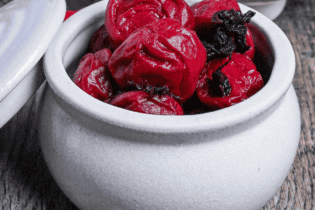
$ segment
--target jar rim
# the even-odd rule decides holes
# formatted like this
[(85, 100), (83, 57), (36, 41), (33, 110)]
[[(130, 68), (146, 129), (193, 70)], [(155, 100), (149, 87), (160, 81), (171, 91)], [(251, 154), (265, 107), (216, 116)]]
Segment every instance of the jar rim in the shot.
[(278, 102), (287, 91), (292, 83), (295, 71), (295, 57), (293, 49), (290, 42), (287, 37), (283, 32), (274, 22), (258, 12), (240, 3), (241, 10), (245, 12), (250, 9), (256, 12), (251, 22), (259, 28), (266, 36), (272, 48), (274, 57), (274, 63), (269, 81), (262, 89), (252, 96), (244, 101), (230, 107), (215, 111), (201, 114), (177, 116), (166, 116), (146, 114), (131, 111), (116, 107), (93, 98), (84, 92), (78, 87), (72, 81), (67, 74), (62, 60), (65, 52), (73, 39), (84, 29), (98, 19), (103, 17), (108, 1), (105, 0), (86, 7), (75, 14), (64, 23), (44, 56), (44, 69), (47, 81), (54, 92), (63, 102), (76, 109), (97, 120), (103, 121), (112, 125), (140, 131), (164, 133), (182, 133), (215, 130), (234, 126), (252, 119), (266, 111)]

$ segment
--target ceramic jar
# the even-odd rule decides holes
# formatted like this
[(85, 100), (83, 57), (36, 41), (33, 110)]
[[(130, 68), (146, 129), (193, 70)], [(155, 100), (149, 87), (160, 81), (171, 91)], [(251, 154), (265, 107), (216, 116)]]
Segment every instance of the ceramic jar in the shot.
[[(65, 194), (79, 209), (122, 210), (223, 210), (261, 209), (277, 191), (287, 176), (296, 154), (300, 133), (300, 114), (298, 102), (292, 83), (295, 70), (295, 57), (290, 42), (282, 31), (269, 19), (259, 13), (252, 19), (251, 29), (254, 35), (257, 49), (255, 63), (267, 83), (260, 91), (250, 98), (236, 105), (220, 110), (203, 114), (180, 116), (161, 116), (138, 113), (118, 108), (97, 100), (85, 93), (72, 82), (72, 76), (77, 67), (79, 61), (86, 52), (91, 35), (103, 24), (107, 1), (101, 1), (78, 12), (65, 22), (44, 57), (44, 66), (47, 83), (43, 92), (39, 123), (39, 135), (42, 152), (53, 177)], [(242, 12), (248, 11), (248, 7), (241, 5)]]
[(239, 2), (243, 3), (248, 6), (258, 11), (267, 17), (273, 20), (277, 18), (281, 13), (285, 7), (287, 0), (240, 0)]
[(38, 1), (30, 0), (24, 0), (20, 1), (10, 1), (0, 8), (0, 98), (0, 129), (30, 100), (45, 79), (43, 71), (43, 63), (41, 59), (46, 51), (63, 22), (66, 11), (66, 6), (65, 1), (53, 0), (42, 0)]

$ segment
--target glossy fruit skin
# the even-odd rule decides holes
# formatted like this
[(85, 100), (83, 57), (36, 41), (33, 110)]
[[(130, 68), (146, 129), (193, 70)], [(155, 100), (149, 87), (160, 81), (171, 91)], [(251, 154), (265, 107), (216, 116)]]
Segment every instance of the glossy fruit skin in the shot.
[(115, 97), (110, 103), (112, 105), (123, 108), (129, 110), (147, 114), (166, 115), (182, 115), (184, 114), (183, 110), (181, 106), (177, 101), (167, 94), (163, 95), (152, 94), (142, 91), (128, 91), (130, 92), (125, 92)]
[(74, 75), (73, 82), (84, 91), (95, 98), (103, 101), (108, 102), (113, 93), (113, 89), (111, 84), (110, 75), (108, 71), (107, 64), (110, 57), (112, 53), (109, 49), (104, 49), (94, 53), (96, 54), (90, 53), (86, 54), (80, 61), (79, 65)]
[(111, 50), (112, 51), (114, 51), (114, 47), (111, 42), (109, 38), (108, 33), (104, 24), (93, 34), (93, 35), (89, 43), (89, 47), (88, 51), (92, 53), (95, 53), (100, 50), (107, 48)]
[(175, 19), (184, 26), (190, 29), (194, 29), (194, 19), (193, 14), (188, 4), (183, 0), (136, 0), (132, 1), (124, 0), (109, 0), (107, 8), (105, 14), (105, 24), (110, 37), (113, 44), (117, 47), (135, 30), (149, 23), (157, 21), (164, 18), (170, 18)]
[(199, 76), (206, 62), (206, 52), (204, 47), (197, 36), (195, 32), (182, 26), (178, 21), (166, 18), (154, 23), (148, 24), (132, 33), (115, 51), (109, 60), (108, 67), (114, 79), (122, 89), (127, 88), (130, 83), (142, 85), (143, 84), (149, 85), (155, 87), (167, 87), (171, 93), (177, 97), (180, 103), (185, 101), (192, 96), (196, 88)]
[[(203, 40), (214, 34), (215, 27), (217, 27), (221, 24), (224, 25), (224, 22), (218, 18), (217, 14), (223, 11), (227, 11), (231, 12), (233, 10), (232, 15), (235, 11), (242, 15), (238, 2), (235, 0), (205, 0), (194, 4), (191, 7), (194, 15), (195, 21), (195, 29), (199, 37)], [(245, 43), (249, 49), (245, 51), (247, 52), (241, 51), (241, 52), (246, 54), (249, 58), (254, 59), (255, 49), (253, 38), (251, 32), (248, 28), (248, 21), (243, 23), (247, 29), (245, 37)], [(228, 21), (232, 22), (236, 21), (239, 16), (234, 16)], [(234, 38), (232, 39), (237, 39), (235, 34), (228, 34)], [(240, 23), (236, 23), (238, 24), (233, 26), (238, 28)]]
[(229, 10), (233, 9), (236, 11), (241, 11), (238, 2), (235, 0), (203, 0), (205, 1), (198, 2), (191, 6), (192, 11), (194, 15), (195, 21), (195, 30), (200, 30), (198, 29), (212, 27), (214, 23), (213, 22), (213, 17), (215, 13), (224, 10)]
[(255, 51), (255, 44), (252, 36), (252, 32), (250, 31), (249, 27), (247, 27), (246, 40), (246, 44), (249, 48), (248, 50), (243, 53), (246, 55), (252, 60), (254, 59)]
[[(199, 79), (196, 91), (197, 95), (201, 102), (210, 108), (210, 109), (215, 110), (228, 107), (238, 103), (248, 98), (260, 90), (264, 85), (263, 79), (260, 74), (256, 69), (255, 64), (246, 55), (238, 53), (233, 53), (230, 61), (228, 57), (215, 59), (208, 62)], [(209, 81), (211, 82), (213, 79), (213, 73), (219, 68), (227, 62), (229, 62), (226, 66), (223, 67), (221, 71), (223, 72), (228, 79), (231, 87), (231, 91), (229, 95), (225, 96), (218, 96), (214, 93), (212, 93), (212, 89), (209, 89)]]

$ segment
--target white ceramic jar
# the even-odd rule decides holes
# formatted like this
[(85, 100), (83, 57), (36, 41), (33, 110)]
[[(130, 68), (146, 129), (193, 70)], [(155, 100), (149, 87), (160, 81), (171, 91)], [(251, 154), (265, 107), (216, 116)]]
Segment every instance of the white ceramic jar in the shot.
[(281, 13), (285, 7), (287, 0), (239, 0), (239, 2), (243, 3), (248, 6), (258, 11), (267, 17), (273, 20), (277, 18)]
[[(300, 135), (300, 113), (296, 94), (291, 83), (295, 72), (295, 57), (290, 42), (282, 31), (269, 19), (258, 12), (251, 22), (258, 27), (251, 27), (255, 39), (257, 52), (255, 61), (261, 73), (269, 78), (268, 82), (260, 91), (250, 98), (234, 106), (210, 113), (185, 116), (160, 116), (137, 113), (112, 106), (97, 100), (85, 93), (72, 82), (71, 78), (78, 64), (79, 59), (84, 55), (90, 38), (103, 22), (107, 1), (101, 1), (78, 12), (65, 22), (46, 53), (44, 59), (45, 74), (48, 82), (43, 92), (43, 104), (40, 111), (39, 128), (40, 143), (44, 157), (53, 177), (63, 191), (75, 205), (81, 209), (120, 210), (223, 210), (234, 210), (259, 209), (266, 204), (281, 186), (287, 175), (295, 157)], [(242, 12), (248, 11), (248, 7), (241, 5)]]
[(53, 0), (22, 0), (18, 1), (11, 1), (0, 8), (0, 117), (0, 129), (30, 100), (44, 80), (43, 66), (42, 57), (46, 51), (63, 22), (66, 11), (66, 6), (65, 1)]

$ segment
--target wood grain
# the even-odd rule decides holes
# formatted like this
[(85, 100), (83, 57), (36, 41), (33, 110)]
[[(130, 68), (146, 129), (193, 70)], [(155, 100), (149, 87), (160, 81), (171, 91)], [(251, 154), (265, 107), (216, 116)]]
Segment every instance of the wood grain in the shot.
[[(315, 114), (315, 35), (315, 3), (311, 0), (288, 0), (285, 8), (283, 12), (275, 21), (288, 37), (291, 42), (295, 52), (296, 60), (296, 72), (293, 83), (297, 93), (301, 111), (302, 130), (297, 154), (289, 174), (282, 186), (278, 191), (262, 209), (265, 210), (275, 210), (273, 209), (290, 210), (303, 209), (311, 210), (315, 209), (315, 193), (314, 189), (315, 177)], [(36, 126), (36, 111), (40, 101), (35, 97), (27, 103), (25, 107), (6, 125), (0, 131), (0, 209), (7, 210), (15, 209), (20, 210), (75, 210), (77, 209), (64, 195), (52, 178), (46, 166), (40, 151), (36, 137), (37, 133)], [(68, 9), (79, 9), (95, 1), (88, 2), (81, 0), (76, 5), (67, 1)]]
[(291, 170), (287, 178), (281, 188), (278, 192), (263, 209), (315, 209), (314, 191), (315, 171), (314, 133), (315, 129), (314, 124), (315, 117), (314, 113), (315, 109), (315, 89), (314, 84), (315, 72), (315, 58), (314, 47), (315, 39), (314, 35), (315, 25), (314, 12), (315, 6), (313, 1), (303, 1), (289, 0), (281, 16), (275, 21), (288, 37), (291, 42), (295, 52), (296, 62), (296, 73), (293, 82), (295, 88), (298, 96), (301, 111), (302, 129), (298, 151)]

